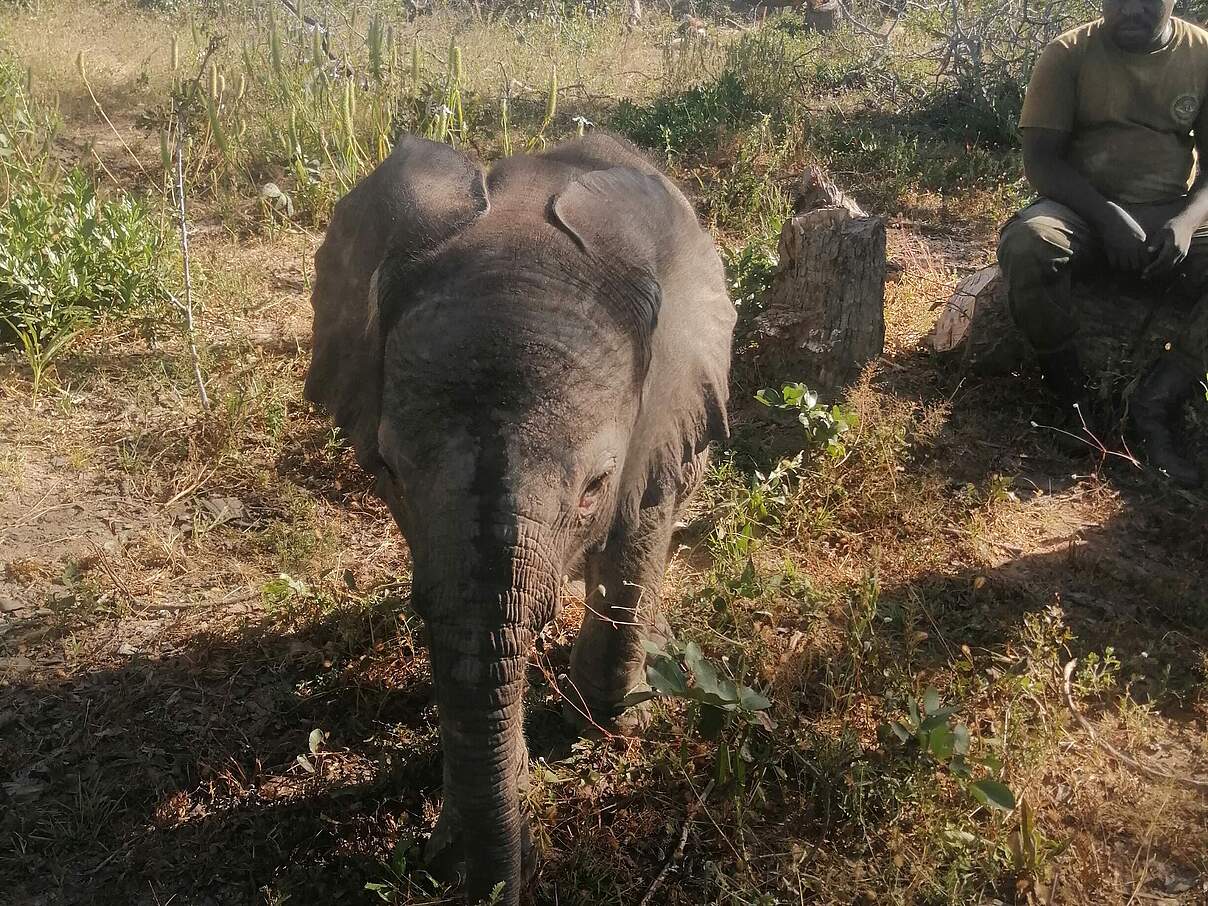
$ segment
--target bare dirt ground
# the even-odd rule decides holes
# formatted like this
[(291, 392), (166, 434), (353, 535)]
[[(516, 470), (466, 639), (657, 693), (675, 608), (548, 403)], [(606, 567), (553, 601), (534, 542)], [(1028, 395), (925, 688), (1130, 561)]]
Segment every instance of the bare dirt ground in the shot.
[[(308, 262), (319, 237), (302, 233), (239, 241), (214, 230), (196, 238), (206, 362), (217, 414), (198, 410), (178, 342), (166, 329), (151, 343), (131, 328), (97, 327), (57, 369), (55, 388), (32, 400), (26, 373), (11, 353), (0, 364), (0, 904), (222, 904), (373, 901), (365, 882), (408, 886), (397, 862), (431, 826), (439, 806), (440, 766), (421, 629), (406, 607), (406, 551), (382, 506), (322, 418), (300, 399), (309, 341)], [(885, 471), (869, 464), (831, 511), (840, 521), (802, 530), (775, 548), (819, 594), (808, 607), (781, 599), (755, 629), (784, 732), (809, 740), (846, 720), (868, 732), (874, 703), (855, 694), (825, 709), (819, 689), (836, 619), (828, 609), (875, 573), (888, 629), (909, 636), (905, 658), (920, 675), (950, 675), (957, 690), (989, 682), (1008, 713), (968, 719), (1020, 764), (1013, 778), (1063, 848), (1047, 890), (998, 890), (999, 902), (1208, 904), (1208, 797), (1184, 781), (1208, 776), (1208, 501), (1119, 462), (1064, 458), (1031, 424), (1039, 405), (1031, 377), (985, 383), (945, 371), (923, 347), (935, 300), (956, 271), (985, 261), (987, 233), (905, 223), (892, 230), (891, 253), (899, 267), (889, 297), (890, 348), (852, 400), (871, 427), (933, 406), (928, 433)], [(539, 903), (635, 902), (673, 848), (695, 781), (674, 762), (643, 763), (641, 751), (674, 752), (682, 728), (664, 720), (645, 743), (575, 744), (562, 732), (549, 676), (564, 666), (577, 612), (573, 599), (534, 657), (528, 733), (542, 773), (539, 813), (548, 852), (536, 892)], [(904, 842), (886, 869), (846, 857), (843, 843), (827, 836), (826, 792), (815, 785), (810, 798), (772, 803), (761, 816), (699, 818), (690, 848), (661, 893), (661, 903), (696, 904), (700, 880), (719, 872), (771, 892), (793, 876), (801, 902), (947, 902), (920, 880), (924, 866), (959, 861), (957, 838)], [(1126, 697), (1096, 699), (1089, 716), (1101, 736), (1179, 782), (1141, 774), (1100, 749), (1066, 714), (1057, 674), (1034, 672), (1043, 651), (1058, 659), (1113, 647)], [(668, 605), (674, 625), (701, 625), (697, 597), (709, 564), (686, 549), (670, 568)], [(63, 138), (67, 149), (97, 125), (80, 113)], [(739, 432), (761, 430), (740, 402)], [(123, 158), (110, 144), (86, 142), (100, 154)], [(871, 648), (864, 670), (888, 669)]]

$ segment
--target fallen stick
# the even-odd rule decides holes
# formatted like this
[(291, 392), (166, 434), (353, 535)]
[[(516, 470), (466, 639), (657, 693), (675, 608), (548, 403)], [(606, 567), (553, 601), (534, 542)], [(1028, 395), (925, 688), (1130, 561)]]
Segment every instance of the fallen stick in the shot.
[(1116, 759), (1134, 770), (1152, 779), (1170, 781), (1185, 788), (1197, 791), (1208, 791), (1208, 779), (1204, 779), (1174, 774), (1140, 762), (1120, 751), (1107, 741), (1099, 738), (1090, 724), (1077, 708), (1073, 700), (1072, 685), (1072, 676), (1078, 660), (1074, 658), (1064, 666), (1064, 693), (1067, 706), (1071, 713), (1090, 738), (1092, 742)]
[(689, 807), (676, 848), (663, 864), (658, 874), (651, 883), (638, 906), (649, 906), (655, 894), (661, 888), (672, 865), (682, 859), (685, 850), (693, 819), (713, 789), (715, 781), (711, 779), (704, 791)]

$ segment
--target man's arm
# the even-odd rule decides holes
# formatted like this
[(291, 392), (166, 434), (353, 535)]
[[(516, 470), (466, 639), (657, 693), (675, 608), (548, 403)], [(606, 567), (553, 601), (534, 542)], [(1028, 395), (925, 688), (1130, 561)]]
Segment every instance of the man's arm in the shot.
[(1071, 135), (1067, 132), (1047, 128), (1025, 127), (1022, 131), (1025, 176), (1038, 193), (1070, 208), (1090, 224), (1102, 241), (1110, 264), (1117, 270), (1139, 272), (1151, 261), (1153, 253), (1146, 247), (1146, 235), (1142, 227), (1122, 208), (1104, 197), (1067, 159)]
[(1174, 270), (1187, 256), (1195, 231), (1208, 220), (1208, 170), (1205, 165), (1208, 160), (1208, 130), (1202, 136), (1197, 129), (1196, 142), (1198, 155), (1197, 176), (1189, 192), (1184, 208), (1166, 223), (1152, 238), (1149, 249), (1153, 259), (1144, 272), (1144, 276), (1159, 276)]

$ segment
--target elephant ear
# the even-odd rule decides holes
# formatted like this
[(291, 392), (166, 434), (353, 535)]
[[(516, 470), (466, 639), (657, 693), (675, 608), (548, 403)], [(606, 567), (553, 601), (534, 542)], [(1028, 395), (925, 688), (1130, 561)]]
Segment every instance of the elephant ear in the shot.
[[(643, 173), (627, 166), (587, 172), (570, 183), (553, 201), (553, 213), (558, 223), (592, 261), (604, 284), (600, 299), (635, 344), (641, 379), (649, 365), (652, 343), (662, 304), (659, 271), (661, 252), (657, 229), (672, 229), (678, 212), (670, 185), (656, 175)], [(643, 229), (654, 218), (660, 222), (655, 230)]]
[(682, 494), (696, 481), (700, 455), (711, 441), (728, 438), (727, 400), (730, 354), (736, 311), (728, 295), (723, 267), (711, 237), (702, 229), (692, 208), (681, 192), (663, 175), (626, 166), (588, 173), (575, 180), (554, 202), (556, 219), (588, 255), (599, 261), (602, 273), (614, 275), (606, 302), (613, 306), (632, 333), (643, 363), (640, 410), (628, 450), (622, 480), (622, 518), (635, 519), (640, 508), (657, 504), (668, 494)]
[(337, 203), (323, 243), (315, 254), (313, 353), (305, 384), (305, 397), (328, 411), (355, 449), (359, 464), (372, 473), (380, 466), (377, 435), (381, 407), (383, 339), (378, 310), (378, 271), (385, 261), (403, 263), (417, 261), (441, 246), (489, 208), (483, 171), (464, 155), (448, 146), (404, 135), (388, 158)]

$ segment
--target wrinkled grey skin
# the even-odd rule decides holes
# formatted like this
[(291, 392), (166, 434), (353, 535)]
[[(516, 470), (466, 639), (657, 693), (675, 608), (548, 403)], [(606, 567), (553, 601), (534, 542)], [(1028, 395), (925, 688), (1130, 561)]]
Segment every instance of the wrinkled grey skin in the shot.
[(518, 794), (528, 770), (521, 709), (527, 657), (535, 635), (556, 615), (563, 575), (583, 560), (590, 608), (572, 654), (570, 692), (601, 726), (625, 727), (622, 698), (644, 678), (643, 632), (654, 617), (676, 515), (696, 485), (711, 441), (726, 436), (729, 352), (735, 316), (716, 249), (679, 190), (622, 141), (598, 134), (538, 154), (499, 161), (487, 174), (450, 147), (405, 137), (384, 163), (339, 203), (316, 261), (314, 349), (305, 395), (328, 410), (354, 444), (360, 464), (373, 474), (413, 552), (413, 606), (426, 621), (445, 766), (445, 804), (436, 838), (454, 840), (464, 861), (467, 898), (474, 903), (504, 881), (503, 903), (518, 904), (529, 837)]

